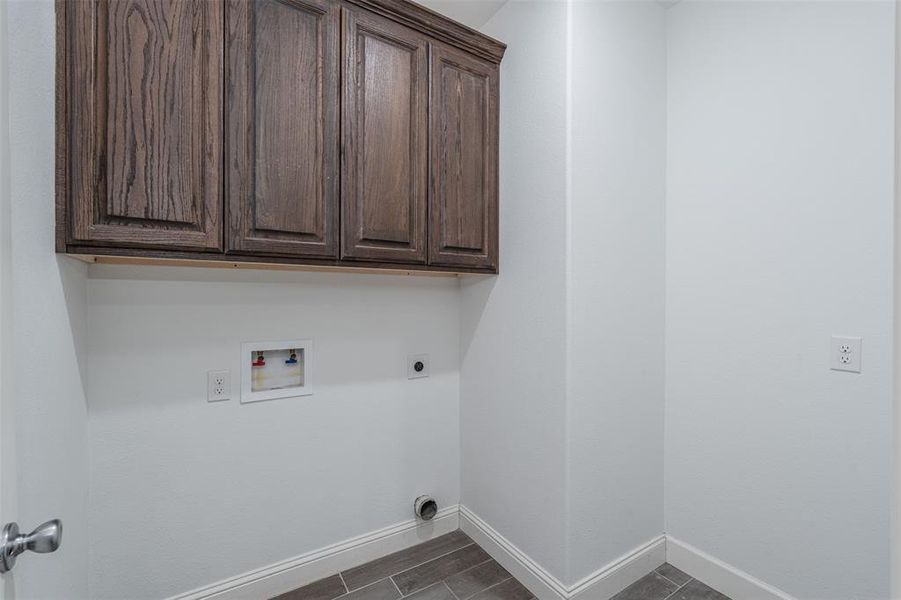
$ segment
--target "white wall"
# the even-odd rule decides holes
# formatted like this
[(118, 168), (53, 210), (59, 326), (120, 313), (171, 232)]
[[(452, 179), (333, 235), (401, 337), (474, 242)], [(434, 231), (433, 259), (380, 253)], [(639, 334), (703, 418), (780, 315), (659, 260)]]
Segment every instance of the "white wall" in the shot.
[(663, 238), (665, 143), (665, 72), (664, 9), (656, 2), (513, 2), (506, 4), (482, 30), (509, 43), (501, 73), (501, 275), (496, 279), (463, 283), (462, 433), (464, 504), (560, 580), (570, 584), (663, 532)]
[[(568, 78), (566, 3), (516, 0), (503, 6), (483, 30), (510, 44), (501, 75), (501, 276), (452, 280), (369, 276), (92, 267), (86, 282), (84, 265), (53, 255), (53, 4), (16, 0), (9, 5), (15, 379), (17, 431), (31, 433), (17, 439), (21, 523), (25, 528), (59, 515), (67, 528), (60, 553), (22, 559), (12, 576), (18, 598), (89, 597), (106, 598), (150, 598), (177, 593), (407, 519), (413, 495), (430, 490), (446, 505), (462, 501), (557, 577), (570, 583), (660, 531), (661, 328), (661, 86), (660, 8), (644, 2), (573, 5)], [(665, 523), (667, 532), (801, 598), (885, 597), (887, 593), (891, 442), (890, 359), (893, 18), (891, 2), (684, 2), (667, 12), (667, 106)], [(205, 371), (229, 367), (237, 389), (240, 341), (308, 336), (316, 340), (316, 395), (251, 405), (205, 402)], [(864, 373), (854, 376), (826, 370), (830, 333), (864, 336)], [(432, 377), (407, 382), (402, 358), (412, 352), (432, 353)], [(90, 566), (86, 453), (90, 447)], [(623, 353), (610, 357), (608, 339)]]
[[(441, 278), (178, 269), (91, 267), (88, 296), (88, 389), (90, 420), (91, 593), (94, 598), (156, 598), (182, 592), (412, 518), (412, 501), (418, 493), (431, 492), (444, 507), (459, 501), (459, 286), (455, 279)], [(206, 371), (230, 368), (234, 391), (240, 388), (240, 342), (306, 338), (313, 338), (314, 396), (240, 405), (237, 399), (213, 404), (206, 401)], [(406, 380), (406, 355), (429, 352), (432, 372), (428, 379)]]
[(508, 2), (482, 30), (508, 44), (500, 79), (500, 277), (463, 279), (461, 362), (462, 502), (545, 568), (561, 578), (565, 572), (565, 325), (566, 221), (565, 99), (566, 3), (524, 0)]
[[(680, 2), (668, 14), (668, 124), (666, 378), (666, 532), (800, 598), (887, 598), (889, 590), (889, 524), (891, 476), (891, 281), (893, 147), (894, 15), (892, 2)], [(858, 375), (827, 370), (830, 334), (863, 336), (863, 372)]]
[(509, 0), (421, 0), (420, 4), (451, 18), (472, 28), (479, 29)]
[(4, 582), (18, 599), (87, 598), (87, 419), (82, 377), (84, 367), (85, 265), (54, 255), (54, 7), (51, 1), (15, 0), (8, 4), (9, 48), (9, 105), (12, 274), (12, 399), (15, 405), (17, 492), (17, 510), (3, 515), (3, 520), (16, 520), (25, 531), (55, 516), (64, 521), (64, 534), (61, 548), (55, 554), (22, 556)]
[(571, 227), (569, 237), (570, 287), (568, 437), (568, 582), (576, 581), (663, 532), (664, 238), (666, 78), (665, 9), (656, 1), (583, 1), (572, 4), (571, 61)]

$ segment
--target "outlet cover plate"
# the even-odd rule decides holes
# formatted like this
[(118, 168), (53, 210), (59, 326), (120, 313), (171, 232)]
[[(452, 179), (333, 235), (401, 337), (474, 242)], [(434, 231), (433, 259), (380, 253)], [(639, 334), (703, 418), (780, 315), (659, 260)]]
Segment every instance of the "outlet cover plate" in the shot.
[(411, 355), (407, 357), (407, 371), (408, 379), (424, 378), (429, 377), (429, 369), (430, 363), (428, 354), (419, 354), (415, 355)]
[(231, 389), (230, 372), (227, 370), (221, 370), (219, 371), (208, 371), (208, 402), (216, 402), (231, 399)]
[(856, 337), (833, 336), (831, 339), (830, 352), (830, 367), (832, 370), (861, 373), (861, 360), (862, 338)]

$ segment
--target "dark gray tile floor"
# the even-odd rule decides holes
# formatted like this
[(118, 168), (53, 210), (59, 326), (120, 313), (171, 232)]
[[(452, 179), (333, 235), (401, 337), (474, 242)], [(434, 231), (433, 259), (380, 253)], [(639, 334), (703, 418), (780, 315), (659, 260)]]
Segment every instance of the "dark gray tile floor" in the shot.
[[(462, 532), (458, 530), (323, 579), (279, 596), (273, 600), (433, 600), (534, 600), (534, 595)], [(665, 564), (615, 596), (612, 600), (731, 600), (672, 566)]]
[(459, 530), (315, 582), (277, 597), (275, 600), (396, 600), (407, 600), (533, 600), (534, 596), (466, 535)]
[(731, 600), (730, 598), (708, 586), (669, 564), (665, 563), (658, 568), (613, 597), (611, 600)]

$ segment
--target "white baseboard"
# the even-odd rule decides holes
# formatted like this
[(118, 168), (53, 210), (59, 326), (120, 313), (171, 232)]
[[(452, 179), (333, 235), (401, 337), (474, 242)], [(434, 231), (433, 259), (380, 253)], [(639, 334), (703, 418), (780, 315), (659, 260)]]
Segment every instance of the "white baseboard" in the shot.
[(606, 565), (571, 586), (570, 591), (570, 597), (579, 600), (607, 600), (630, 585), (648, 574), (666, 562), (666, 543), (665, 536), (661, 534)]
[(540, 600), (606, 600), (664, 563), (666, 556), (666, 543), (664, 534), (659, 536), (606, 565), (572, 585), (566, 585), (532, 559), (466, 507), (460, 505), (460, 525), (462, 530), (481, 546), (499, 563), (528, 588)]
[(170, 600), (234, 600), (252, 598), (268, 598), (284, 593), (312, 582), (453, 531), (459, 528), (459, 510), (457, 505), (441, 509), (433, 520), (424, 522), (412, 519), (268, 566), (185, 593), (171, 597)]
[(453, 531), (460, 528), (541, 600), (607, 600), (665, 562), (669, 563), (736, 600), (797, 600), (788, 594), (726, 563), (668, 535), (660, 535), (571, 585), (566, 585), (532, 559), (470, 510), (461, 505), (443, 508), (432, 521), (425, 523), (412, 519), (225, 580), (172, 597), (168, 600), (237, 600), (272, 597), (334, 574)]
[(667, 562), (735, 600), (795, 600), (792, 596), (690, 545), (667, 535), (666, 546)]
[(460, 528), (468, 535), (492, 557), (533, 593), (540, 600), (559, 600), (567, 598), (566, 586), (525, 554), (471, 511), (460, 505)]

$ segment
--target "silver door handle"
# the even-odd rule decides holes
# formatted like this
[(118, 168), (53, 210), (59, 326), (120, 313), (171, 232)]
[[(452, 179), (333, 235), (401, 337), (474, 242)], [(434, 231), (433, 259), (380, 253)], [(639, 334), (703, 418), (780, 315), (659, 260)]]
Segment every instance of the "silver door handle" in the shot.
[(17, 556), (27, 550), (39, 553), (48, 553), (56, 551), (60, 546), (62, 531), (62, 522), (58, 518), (44, 523), (28, 534), (20, 534), (18, 525), (14, 522), (6, 524), (0, 534), (0, 573), (6, 573), (14, 567)]

